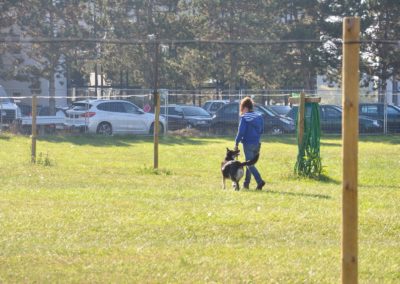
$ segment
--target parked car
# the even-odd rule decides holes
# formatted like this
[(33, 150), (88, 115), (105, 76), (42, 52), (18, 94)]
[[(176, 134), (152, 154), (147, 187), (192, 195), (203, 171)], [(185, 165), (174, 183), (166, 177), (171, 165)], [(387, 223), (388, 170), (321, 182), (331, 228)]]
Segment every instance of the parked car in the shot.
[[(23, 104), (17, 103), (18, 107), (20, 108), (22, 117), (31, 116), (32, 114), (32, 106), (27, 104)], [(50, 116), (50, 107), (46, 106), (39, 106), (41, 105), (37, 106), (37, 116)], [(62, 116), (63, 113), (65, 117), (66, 115), (66, 109), (68, 109), (69, 108), (61, 107), (56, 107), (55, 110), (55, 115), (58, 116)]]
[(32, 109), (31, 105), (18, 103), (19, 104), (17, 104), (20, 109), (21, 113), (21, 116), (30, 116), (32, 111)]
[[(155, 119), (154, 114), (146, 113), (134, 104), (130, 102), (122, 100), (88, 100), (73, 103), (70, 109), (66, 111), (67, 115), (66, 122), (67, 127), (72, 128), (87, 129), (89, 133), (94, 133), (106, 135), (117, 134), (150, 134), (154, 133), (154, 123)], [(160, 133), (164, 133), (166, 123), (164, 118), (160, 116)]]
[[(39, 133), (53, 133), (57, 130), (60, 130), (64, 129), (66, 120), (66, 115), (63, 109), (57, 107), (55, 115), (50, 115), (50, 107), (38, 107), (36, 121), (37, 128)], [(27, 134), (31, 133), (32, 125), (32, 106), (24, 106), (24, 112), (28, 110), (28, 114), (21, 117), (21, 129), (22, 133)]]
[(1, 126), (5, 126), (8, 127), (13, 123), (20, 119), (21, 115), (21, 112), (18, 106), (14, 103), (12, 99), (9, 98), (4, 88), (0, 85), (0, 120)]
[[(359, 114), (372, 119), (379, 120), (383, 126), (384, 120), (384, 103), (360, 103), (359, 106)], [(388, 132), (400, 132), (400, 108), (396, 106), (389, 104), (387, 107), (387, 128)]]
[(284, 116), (291, 110), (290, 106), (286, 105), (267, 105), (269, 106), (265, 106), (265, 108), (275, 112), (279, 114)]
[(160, 108), (160, 114), (166, 118), (168, 127), (168, 130), (176, 130), (184, 128), (195, 128), (201, 130), (208, 130), (210, 126), (211, 120), (211, 115), (201, 107), (186, 105), (168, 105)]
[[(218, 110), (215, 114), (212, 119), (211, 125), (211, 129), (217, 134), (225, 134), (237, 131), (239, 120), (239, 102), (234, 102), (225, 105)], [(272, 134), (291, 133), (295, 132), (295, 125), (293, 119), (286, 117), (280, 115), (260, 105), (256, 105), (253, 109), (263, 115), (264, 121), (264, 132)]]
[(230, 102), (227, 100), (208, 100), (210, 101), (206, 101), (202, 107), (204, 109), (209, 113), (212, 115), (216, 113), (221, 107)]
[[(342, 123), (342, 109), (340, 106), (332, 105), (320, 105), (320, 120), (321, 130), (325, 132), (334, 133), (341, 133)], [(377, 120), (371, 119), (360, 115), (359, 120), (359, 129), (360, 133), (374, 133), (382, 131), (382, 124)], [(293, 119), (297, 119), (298, 106), (293, 106), (287, 115), (287, 116)]]

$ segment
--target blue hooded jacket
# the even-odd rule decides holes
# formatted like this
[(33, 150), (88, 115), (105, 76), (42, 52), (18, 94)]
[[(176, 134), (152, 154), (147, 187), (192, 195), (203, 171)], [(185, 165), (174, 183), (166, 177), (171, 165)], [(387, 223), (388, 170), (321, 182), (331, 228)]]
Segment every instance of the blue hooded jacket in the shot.
[(261, 114), (254, 112), (248, 112), (241, 116), (238, 131), (235, 141), (237, 146), (241, 142), (244, 144), (260, 144), (260, 138), (263, 132), (264, 126), (264, 120)]

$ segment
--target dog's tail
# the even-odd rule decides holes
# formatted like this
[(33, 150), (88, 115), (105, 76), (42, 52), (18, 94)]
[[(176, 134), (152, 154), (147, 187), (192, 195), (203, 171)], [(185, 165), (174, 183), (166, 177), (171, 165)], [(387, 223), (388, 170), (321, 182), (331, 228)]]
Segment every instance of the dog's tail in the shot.
[(259, 155), (261, 154), (257, 153), (254, 157), (254, 158), (248, 161), (246, 161), (240, 164), (243, 166), (250, 166), (256, 164), (259, 158)]

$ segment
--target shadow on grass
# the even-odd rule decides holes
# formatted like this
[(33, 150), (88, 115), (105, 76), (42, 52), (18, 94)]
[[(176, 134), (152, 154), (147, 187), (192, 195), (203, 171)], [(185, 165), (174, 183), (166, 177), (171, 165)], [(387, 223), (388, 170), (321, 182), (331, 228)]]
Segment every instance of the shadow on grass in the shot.
[(298, 176), (294, 173), (291, 173), (284, 177), (286, 178), (293, 181), (305, 180), (309, 181), (313, 181), (317, 182), (334, 184), (336, 185), (341, 184), (341, 181), (334, 179), (325, 174), (320, 174), (320, 176), (316, 177), (309, 177), (311, 178)]
[(336, 180), (324, 174), (321, 174), (319, 177), (319, 178), (313, 180), (325, 183), (331, 183), (336, 185), (341, 184), (341, 181)]
[[(365, 142), (380, 143), (398, 145), (400, 144), (400, 135), (398, 134), (382, 135), (384, 134), (362, 134), (358, 137), (360, 142)], [(276, 136), (264, 135), (262, 139), (263, 142), (272, 143), (280, 143), (293, 145), (297, 145), (297, 139), (296, 135), (290, 134), (292, 135), (282, 135)], [(321, 147), (342, 147), (341, 138), (341, 134), (322, 134), (321, 139)], [(338, 140), (336, 141), (323, 141), (328, 139), (331, 140)]]
[(266, 191), (262, 191), (262, 192), (270, 194), (285, 195), (301, 197), (305, 197), (321, 199), (331, 199), (330, 195), (316, 194), (301, 193), (295, 192), (290, 192), (278, 191), (268, 190)]
[(400, 187), (399, 185), (377, 185), (363, 184), (359, 184), (358, 187), (361, 188), (370, 189), (379, 190), (384, 188), (389, 189), (394, 189), (398, 190)]
[(362, 136), (360, 137), (360, 141), (365, 142), (382, 143), (386, 144), (399, 145), (400, 143), (400, 135), (372, 135), (368, 136)]
[(342, 145), (339, 141), (339, 143), (326, 142), (322, 142), (320, 143), (321, 147), (342, 147)]
[[(153, 137), (149, 135), (129, 135), (131, 136), (118, 135), (109, 137), (97, 135), (81, 134), (83, 135), (56, 135), (40, 136), (37, 140), (58, 143), (71, 143), (77, 145), (106, 146), (129, 146), (135, 143), (153, 143)], [(160, 136), (160, 145), (202, 145), (218, 141), (225, 140), (229, 143), (233, 143), (235, 136), (215, 136), (193, 137), (168, 135)], [(400, 144), (400, 135), (390, 135), (386, 136), (380, 135), (373, 135), (369, 136), (361, 136), (359, 141), (366, 142), (371, 142), (391, 144), (395, 145)], [(262, 142), (270, 144), (275, 143), (293, 145), (297, 145), (297, 139), (295, 135), (291, 134), (277, 136), (265, 135), (262, 138)], [(342, 147), (341, 143), (340, 136), (336, 135), (323, 135), (321, 143), (321, 147)], [(10, 136), (0, 136), (0, 139), (9, 140)], [(339, 141), (324, 141), (324, 139), (336, 139)]]
[(10, 140), (10, 137), (9, 136), (5, 136), (0, 134), (0, 140), (8, 140), (6, 141)]
[(293, 145), (297, 145), (297, 138), (295, 135), (291, 134), (286, 134), (284, 135), (263, 135), (262, 138), (262, 142), (273, 143), (286, 144)]
[[(137, 136), (113, 136), (87, 135), (71, 136), (45, 136), (39, 137), (39, 141), (42, 141), (56, 143), (69, 143), (77, 145), (86, 145), (102, 147), (105, 146), (111, 146), (126, 147), (136, 143), (153, 143), (153, 137), (149, 135)], [(198, 138), (170, 136), (161, 136), (159, 140), (160, 145), (199, 145), (206, 144), (210, 142), (209, 140), (215, 139), (217, 138)]]

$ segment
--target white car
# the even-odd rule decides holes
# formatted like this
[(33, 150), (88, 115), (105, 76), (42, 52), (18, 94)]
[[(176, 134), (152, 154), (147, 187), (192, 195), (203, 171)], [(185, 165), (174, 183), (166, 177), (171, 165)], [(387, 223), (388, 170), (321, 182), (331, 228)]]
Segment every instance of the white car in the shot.
[[(122, 100), (88, 100), (73, 103), (72, 107), (66, 111), (66, 126), (69, 128), (87, 129), (89, 133), (94, 133), (106, 135), (119, 134), (150, 134), (154, 133), (154, 126), (155, 118), (154, 114), (146, 113), (134, 104), (130, 102)], [(165, 129), (165, 119), (160, 115), (159, 133), (164, 133)]]
[(21, 112), (19, 107), (9, 98), (8, 97), (6, 92), (4, 88), (0, 85), (0, 127), (3, 126), (9, 126), (21, 118)]
[[(53, 133), (57, 130), (63, 130), (65, 126), (66, 115), (63, 109), (57, 107), (55, 115), (50, 115), (50, 108), (46, 106), (47, 107), (42, 107), (38, 109), (37, 113), (36, 122), (38, 133)], [(31, 113), (29, 115), (21, 117), (21, 127), (22, 133), (30, 134), (32, 130), (32, 118)]]

